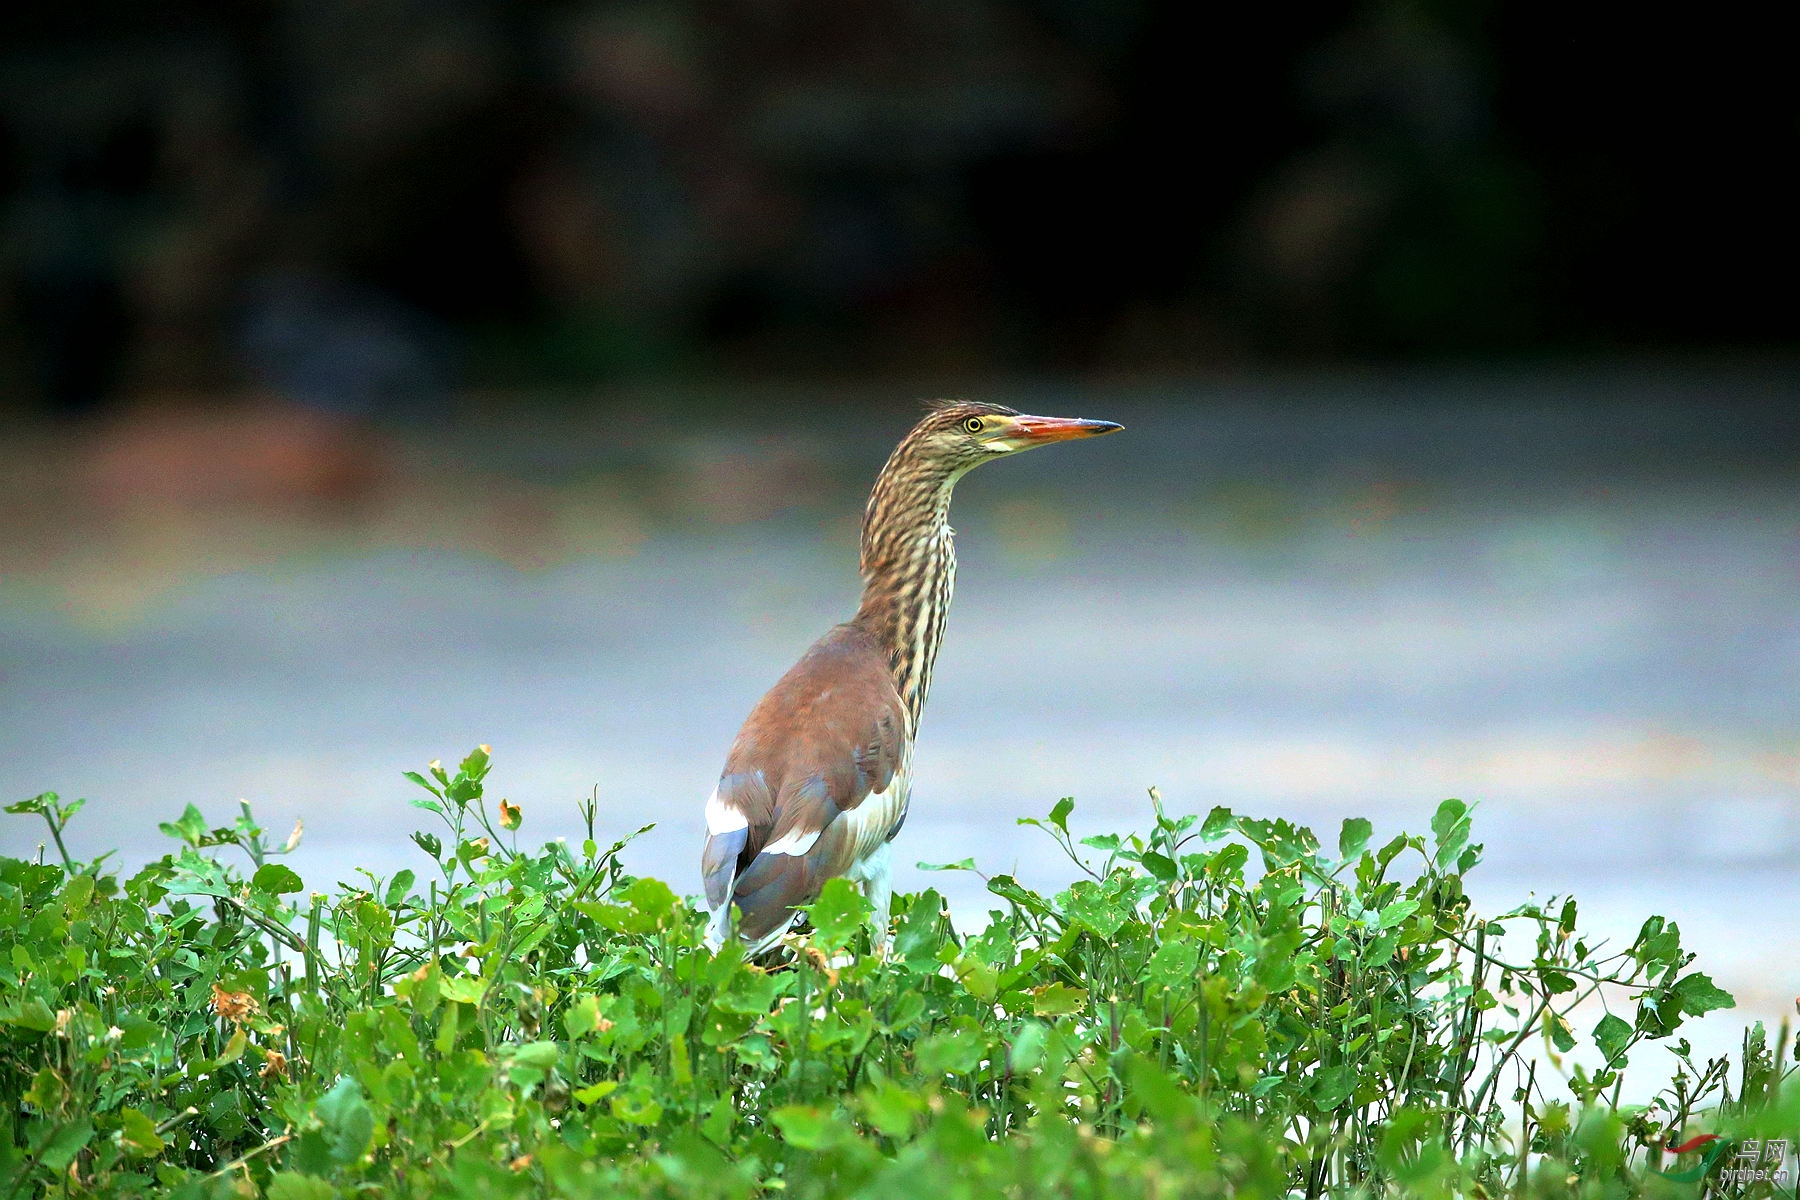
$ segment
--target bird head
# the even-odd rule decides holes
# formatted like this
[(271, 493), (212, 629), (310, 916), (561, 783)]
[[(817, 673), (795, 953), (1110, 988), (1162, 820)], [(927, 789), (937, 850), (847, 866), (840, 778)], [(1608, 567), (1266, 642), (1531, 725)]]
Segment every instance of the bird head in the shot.
[(1023, 414), (1000, 404), (958, 400), (937, 402), (913, 433), (930, 456), (951, 465), (958, 474), (992, 459), (1060, 441), (1097, 436), (1118, 431), (1123, 426), (1108, 421)]

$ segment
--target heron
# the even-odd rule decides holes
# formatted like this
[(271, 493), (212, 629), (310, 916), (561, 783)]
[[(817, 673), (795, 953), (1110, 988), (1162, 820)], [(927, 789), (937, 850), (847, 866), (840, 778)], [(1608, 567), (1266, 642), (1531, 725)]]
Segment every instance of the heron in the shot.
[(752, 709), (731, 746), (717, 785), (706, 803), (702, 874), (710, 917), (705, 938), (716, 951), (735, 933), (752, 957), (774, 945), (831, 878), (842, 877), (859, 886), (870, 904), (877, 948), (886, 948), (891, 887), (891, 845), (908, 816), (912, 753), (952, 595), (956, 561), (948, 515), (954, 487), (963, 474), (984, 463), (1051, 443), (1112, 433), (1123, 427), (1110, 421), (1028, 415), (994, 402), (937, 401), (896, 447), (877, 477), (863, 513), (860, 544), (861, 600), (855, 616), (823, 635)]

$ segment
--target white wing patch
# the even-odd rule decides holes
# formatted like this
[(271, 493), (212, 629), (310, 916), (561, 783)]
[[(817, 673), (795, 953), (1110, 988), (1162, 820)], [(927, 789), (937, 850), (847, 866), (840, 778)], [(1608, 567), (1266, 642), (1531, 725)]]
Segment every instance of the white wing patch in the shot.
[(716, 787), (705, 805), (705, 816), (708, 835), (717, 836), (746, 828), (748, 824), (747, 817), (740, 811), (726, 804), (720, 797)]
[(860, 863), (876, 853), (886, 842), (888, 835), (906, 809), (910, 780), (910, 762), (905, 762), (884, 792), (870, 792), (858, 807), (843, 814), (838, 820), (850, 824), (849, 837), (853, 846), (852, 863)]
[(806, 832), (792, 831), (763, 848), (762, 853), (798, 856), (806, 854), (818, 840), (819, 831)]

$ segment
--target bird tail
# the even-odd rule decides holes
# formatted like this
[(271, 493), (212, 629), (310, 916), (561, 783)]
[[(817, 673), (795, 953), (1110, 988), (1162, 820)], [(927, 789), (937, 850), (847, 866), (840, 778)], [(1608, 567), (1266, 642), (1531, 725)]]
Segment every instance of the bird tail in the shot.
[(720, 950), (731, 932), (730, 910), (732, 906), (728, 895), (725, 903), (712, 910), (705, 932), (704, 939), (706, 946), (715, 953)]
[(732, 919), (734, 905), (729, 896), (725, 903), (711, 910), (704, 938), (706, 946), (716, 954), (736, 932), (744, 942), (746, 958), (754, 958), (774, 945), (792, 926), (798, 914), (791, 914), (787, 920), (780, 922), (766, 934), (754, 941), (741, 937), (741, 931), (737, 930)]

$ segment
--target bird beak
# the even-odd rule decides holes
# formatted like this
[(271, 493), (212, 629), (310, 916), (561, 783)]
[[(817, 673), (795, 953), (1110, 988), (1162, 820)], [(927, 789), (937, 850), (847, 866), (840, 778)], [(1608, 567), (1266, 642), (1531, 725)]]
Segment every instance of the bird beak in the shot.
[(1065, 440), (1098, 436), (1118, 431), (1124, 427), (1117, 423), (1101, 420), (1021, 415), (1013, 418), (1016, 431), (1014, 436), (1026, 446), (1037, 446)]

